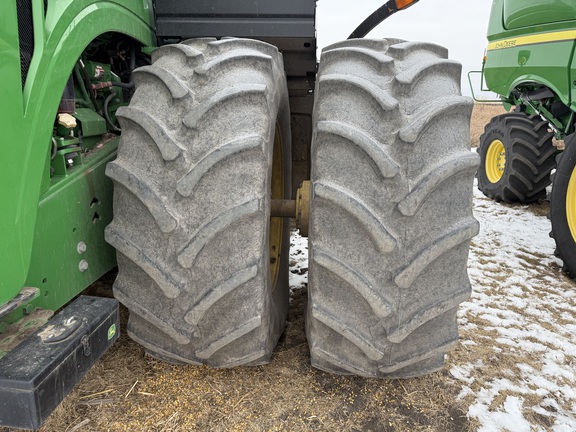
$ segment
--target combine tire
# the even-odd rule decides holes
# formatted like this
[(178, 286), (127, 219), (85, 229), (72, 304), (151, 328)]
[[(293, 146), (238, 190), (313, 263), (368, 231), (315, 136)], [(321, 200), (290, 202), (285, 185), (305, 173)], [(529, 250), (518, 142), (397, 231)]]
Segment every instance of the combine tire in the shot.
[(390, 378), (417, 376), (442, 368), (445, 353), (458, 341), (456, 313), (459, 304), (469, 297), (471, 289), (466, 267), (470, 240), (478, 231), (479, 225), (472, 215), (472, 196), (473, 178), (478, 166), (478, 156), (470, 151), (469, 128), (472, 101), (460, 95), (461, 65), (446, 59), (447, 50), (433, 44), (377, 40), (351, 40), (324, 48), (317, 83), (312, 156), (312, 197), (309, 241), (310, 245), (309, 300), (307, 315), (307, 331), (313, 366), (333, 373)]
[(494, 117), (486, 126), (484, 134), (481, 136), (478, 151), (481, 157), (481, 166), (478, 172), (478, 187), (486, 196), (495, 200), (510, 203), (514, 202), (527, 203), (536, 201), (546, 196), (546, 188), (550, 183), (550, 174), (555, 165), (555, 157), (556, 149), (552, 143), (553, 133), (548, 131), (548, 123), (537, 116), (529, 116), (523, 113), (509, 113)]
[(572, 134), (565, 140), (566, 148), (558, 157), (558, 165), (556, 171), (553, 175), (552, 191), (550, 197), (550, 217), (552, 228), (551, 235), (554, 239), (556, 243), (556, 254), (564, 261), (564, 270), (572, 277), (576, 277), (576, 135)]
[(106, 231), (106, 240), (117, 249), (119, 273), (114, 285), (114, 295), (131, 311), (127, 333), (153, 356), (175, 363), (205, 364), (220, 367), (266, 363), (284, 327), (288, 301), (289, 220), (270, 218), (271, 199), (290, 198), (290, 146), (288, 98), (282, 58), (275, 47), (261, 42), (235, 39), (214, 40), (200, 39), (160, 48), (153, 53), (153, 64), (134, 71), (136, 90), (129, 107), (117, 110), (123, 132), (117, 160), (107, 166), (107, 175), (115, 181), (114, 219)]

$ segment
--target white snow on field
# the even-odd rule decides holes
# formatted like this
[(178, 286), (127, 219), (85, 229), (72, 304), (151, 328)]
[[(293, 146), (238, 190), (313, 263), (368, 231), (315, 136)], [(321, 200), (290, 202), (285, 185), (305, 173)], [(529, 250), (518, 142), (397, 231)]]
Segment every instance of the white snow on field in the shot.
[(480, 234), (472, 241), (469, 264), (469, 272), (473, 289), (472, 298), (461, 306), (459, 316), (462, 345), (470, 355), (469, 362), (452, 366), (451, 372), (463, 385), (460, 397), (470, 403), (468, 416), (481, 424), (479, 431), (576, 431), (576, 284), (562, 273), (560, 260), (554, 257), (555, 242), (549, 237), (550, 224), (546, 216), (537, 216), (524, 205), (513, 206), (498, 204), (483, 196), (474, 185), (474, 212), (481, 225)]
[[(550, 225), (546, 216), (537, 216), (524, 205), (511, 206), (496, 203), (484, 196), (474, 185), (474, 212), (481, 225), (480, 234), (472, 241), (469, 264), (469, 273), (473, 290), (471, 299), (460, 306), (459, 319), (461, 339), (456, 362), (450, 357), (448, 364), (451, 374), (461, 386), (459, 398), (468, 408), (468, 419), (478, 423), (480, 432), (512, 431), (517, 432), (548, 431), (561, 432), (576, 431), (576, 284), (562, 273), (560, 260), (554, 257), (554, 241), (549, 237)], [(307, 240), (293, 232), (291, 237), (290, 276), (291, 290), (307, 286)]]
[(291, 234), (290, 255), (290, 268), (289, 281), (290, 291), (306, 287), (308, 282), (308, 239), (300, 236), (297, 230), (293, 230)]

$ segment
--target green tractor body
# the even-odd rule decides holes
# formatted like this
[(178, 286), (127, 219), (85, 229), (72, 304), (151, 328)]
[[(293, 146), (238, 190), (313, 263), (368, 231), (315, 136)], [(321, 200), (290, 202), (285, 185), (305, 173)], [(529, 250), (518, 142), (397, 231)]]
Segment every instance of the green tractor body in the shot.
[[(351, 39), (325, 48), (319, 67), (316, 57), (315, 0), (237, 2), (172, 0), (14, 0), (2, 2), (0, 40), (0, 125), (3, 131), (0, 202), (0, 400), (12, 401), (0, 408), (0, 426), (36, 429), (119, 335), (118, 300), (131, 311), (127, 331), (153, 357), (174, 362), (225, 367), (266, 364), (283, 330), (288, 306), (289, 219), (293, 216), (310, 239), (310, 279), (307, 330), (313, 366), (335, 373), (390, 378), (416, 376), (442, 368), (445, 352), (457, 342), (456, 309), (471, 294), (466, 265), (470, 238), (479, 231), (471, 212), (471, 180), (479, 161), (469, 151), (470, 99), (460, 96), (460, 64), (447, 59), (447, 50), (436, 45), (398, 40)], [(115, 266), (120, 269), (113, 290), (117, 300), (78, 295)], [(352, 34), (361, 38), (387, 16), (416, 2), (389, 0)], [(444, 202), (461, 202), (446, 213)]]
[[(576, 7), (572, 4), (550, 0), (533, 2), (527, 2), (520, 0), (498, 0), (493, 5), (488, 31), (488, 45), (484, 73), (485, 80), (490, 90), (502, 96), (504, 102), (513, 105), (525, 105), (530, 113), (538, 112), (548, 117), (560, 139), (573, 131), (569, 113), (562, 105), (572, 111), (576, 111), (576, 103), (574, 99), (574, 79), (576, 72), (576, 61), (573, 57), (575, 48), (576, 28)], [(550, 90), (553, 95), (544, 92)]]
[[(55, 311), (114, 265), (114, 253), (104, 245), (102, 231), (111, 217), (111, 206), (109, 200), (99, 198), (110, 194), (111, 183), (102, 181), (104, 164), (113, 157), (117, 140), (112, 139), (102, 147), (97, 145), (109, 129), (103, 117), (95, 113), (91, 100), (82, 100), (82, 91), (76, 93), (82, 107), (79, 111), (78, 126), (72, 129), (55, 128), (52, 117), (56, 117), (63, 93), (72, 71), (85, 50), (100, 36), (108, 32), (123, 34), (149, 47), (156, 41), (151, 26), (152, 3), (134, 0), (97, 2), (88, 1), (26, 2), (6, 2), (2, 7), (5, 24), (2, 30), (3, 48), (0, 52), (3, 83), (0, 89), (4, 103), (0, 106), (2, 127), (5, 131), (2, 149), (5, 168), (0, 175), (3, 206), (0, 215), (2, 274), (0, 281), (0, 305), (15, 297), (26, 286), (41, 288), (33, 304)], [(87, 270), (79, 272), (79, 263), (83, 258), (88, 264)], [(76, 251), (81, 241), (87, 246), (84, 254)]]
[[(573, 145), (576, 119), (576, 5), (572, 2), (549, 0), (532, 1), (516, 0), (495, 0), (493, 4), (488, 29), (488, 45), (483, 67), (483, 75), (488, 89), (499, 95), (506, 109), (514, 108), (514, 112), (495, 117), (486, 127), (480, 143), (481, 167), (478, 173), (478, 187), (485, 195), (498, 201), (511, 202), (532, 202), (547, 197), (547, 188), (552, 182), (552, 191), (550, 195), (552, 232), (566, 271), (576, 276), (576, 176), (571, 175), (574, 170), (576, 149)], [(564, 147), (553, 144), (553, 137), (564, 142)]]
[[(1, 425), (36, 429), (89, 368), (118, 336), (118, 304), (107, 300), (81, 297), (53, 318), (53, 314), (74, 299), (83, 290), (116, 265), (115, 250), (104, 241), (104, 228), (112, 218), (112, 183), (104, 174), (106, 164), (115, 157), (119, 139), (101, 111), (113, 87), (103, 87), (90, 97), (85, 82), (95, 86), (120, 79), (111, 73), (110, 66), (101, 52), (101, 47), (114, 41), (129, 40), (143, 46), (154, 46), (152, 1), (31, 1), (5, 2), (0, 8), (3, 18), (0, 55), (1, 95), (0, 120), (4, 133), (1, 153), (5, 167), (0, 175), (2, 207), (0, 214), (0, 325), (1, 399), (8, 402), (1, 411)], [(42, 337), (33, 333), (50, 319), (51, 334)], [(119, 94), (108, 103), (115, 108), (125, 102)], [(85, 73), (92, 78), (85, 81), (73, 78)], [(99, 53), (99, 57), (90, 58), (88, 53)], [(79, 59), (86, 62), (82, 70)]]

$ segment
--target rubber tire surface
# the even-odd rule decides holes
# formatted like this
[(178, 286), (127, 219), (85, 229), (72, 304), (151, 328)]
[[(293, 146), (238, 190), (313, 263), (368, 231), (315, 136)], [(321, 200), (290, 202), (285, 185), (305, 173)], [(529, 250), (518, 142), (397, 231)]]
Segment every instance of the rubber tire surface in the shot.
[(557, 158), (558, 163), (556, 171), (552, 176), (552, 190), (550, 196), (550, 210), (549, 217), (552, 225), (551, 236), (555, 241), (556, 245), (556, 255), (562, 259), (564, 264), (563, 269), (572, 277), (576, 277), (576, 240), (569, 227), (567, 213), (567, 201), (568, 185), (576, 167), (576, 135), (573, 134), (565, 139), (565, 149)]
[[(115, 296), (130, 310), (128, 334), (152, 355), (165, 361), (226, 367), (261, 364), (268, 361), (284, 326), (288, 303), (289, 220), (285, 222), (278, 281), (271, 281), (269, 241), (271, 178), (275, 132), (281, 131), (284, 172), (290, 173), (290, 138), (288, 98), (282, 58), (275, 47), (258, 41), (234, 39), (198, 39), (158, 48), (152, 55), (153, 64), (134, 71), (136, 90), (129, 107), (117, 110), (123, 131), (117, 159), (107, 166), (107, 175), (115, 181), (113, 222), (106, 228), (106, 240), (117, 249), (119, 273), (114, 285)], [(290, 198), (289, 174), (284, 186), (284, 198)]]
[(469, 297), (471, 288), (466, 269), (470, 239), (478, 233), (479, 225), (472, 215), (472, 191), (474, 174), (478, 166), (478, 155), (470, 151), (469, 125), (473, 101), (460, 95), (460, 64), (446, 59), (448, 51), (437, 45), (394, 41), (362, 39), (346, 41), (326, 47), (322, 53), (317, 84), (312, 155), (312, 198), (309, 243), (309, 297), (307, 315), (307, 332), (313, 366), (333, 373), (390, 378), (418, 376), (442, 368), (445, 354), (458, 340), (456, 313), (458, 305)]
[[(514, 203), (512, 202), (526, 203), (533, 202), (546, 197), (546, 187), (551, 183), (550, 174), (556, 165), (555, 160), (556, 149), (552, 144), (553, 133), (548, 131), (548, 123), (535, 115), (530, 116), (524, 113), (508, 113), (494, 117), (485, 127), (485, 131), (480, 138), (480, 143), (478, 151), (482, 160), (478, 172), (478, 188), (488, 197), (500, 202)], [(504, 146), (506, 154), (506, 161), (503, 174), (499, 181), (492, 183), (486, 175), (486, 157), (489, 146), (496, 139), (500, 140)]]

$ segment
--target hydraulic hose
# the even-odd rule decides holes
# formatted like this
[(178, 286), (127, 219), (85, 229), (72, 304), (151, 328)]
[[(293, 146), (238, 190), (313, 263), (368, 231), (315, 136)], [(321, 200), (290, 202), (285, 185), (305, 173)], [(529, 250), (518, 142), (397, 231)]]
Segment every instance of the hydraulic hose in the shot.
[(130, 80), (128, 83), (116, 82), (111, 82), (111, 84), (113, 87), (117, 87), (125, 89), (130, 89), (134, 87), (133, 79), (132, 78), (132, 74)]
[(354, 30), (347, 39), (363, 38), (373, 29), (386, 19), (395, 13), (410, 6), (419, 0), (410, 1), (412, 2), (394, 0), (390, 0), (375, 11)]
[(129, 67), (130, 73), (130, 78), (128, 83), (116, 82), (112, 82), (112, 86), (117, 87), (119, 87), (125, 89), (132, 89), (134, 86), (133, 76), (132, 72), (134, 71), (136, 63), (136, 50), (135, 46), (132, 46), (130, 52), (130, 63)]
[(116, 97), (116, 93), (112, 92), (105, 100), (104, 105), (104, 115), (109, 124), (110, 124), (115, 131), (121, 132), (121, 129), (118, 127), (112, 122), (108, 111), (108, 107), (111, 100), (115, 97)]

